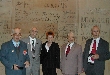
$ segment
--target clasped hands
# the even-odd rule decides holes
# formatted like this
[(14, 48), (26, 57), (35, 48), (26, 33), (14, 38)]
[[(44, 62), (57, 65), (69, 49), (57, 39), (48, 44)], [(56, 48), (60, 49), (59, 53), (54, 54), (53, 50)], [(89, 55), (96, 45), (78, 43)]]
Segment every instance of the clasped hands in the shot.
[(99, 59), (99, 55), (97, 54), (95, 54), (91, 56), (93, 59)]
[[(13, 70), (19, 70), (19, 69), (18, 65), (14, 64), (13, 66)], [(30, 64), (29, 65), (29, 61), (27, 61), (23, 64), (25, 64), (25, 68), (28, 68)]]

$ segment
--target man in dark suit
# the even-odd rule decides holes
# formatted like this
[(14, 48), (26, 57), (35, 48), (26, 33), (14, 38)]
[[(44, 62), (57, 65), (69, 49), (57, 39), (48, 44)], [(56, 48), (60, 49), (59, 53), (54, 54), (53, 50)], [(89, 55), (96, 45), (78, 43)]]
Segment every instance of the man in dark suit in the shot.
[(36, 27), (32, 27), (30, 31), (28, 32), (30, 33), (29, 36), (23, 39), (22, 40), (26, 43), (27, 43), (28, 52), (30, 59), (30, 65), (27, 69), (26, 67), (26, 75), (40, 75), (40, 57), (41, 45), (42, 45), (41, 41), (37, 38), (36, 37), (36, 36), (38, 32), (37, 28)]
[(99, 33), (100, 35), (100, 30), (98, 26), (93, 26), (93, 29), (92, 27), (91, 32), (93, 36), (93, 38), (87, 40), (85, 46), (83, 54), (83, 64), (84, 70), (86, 74), (87, 75), (104, 75), (105, 65), (105, 60), (109, 59), (110, 58), (109, 51), (109, 43), (101, 38), (100, 39)]
[(68, 43), (63, 44), (61, 48), (61, 63), (60, 68), (63, 74), (64, 75), (80, 75), (82, 72), (82, 47), (76, 43), (75, 42), (75, 37), (73, 32), (69, 32), (71, 33), (68, 33)]
[(26, 43), (24, 43), (24, 42), (20, 40), (21, 36), (21, 29), (19, 28), (16, 28), (12, 29), (12, 39), (9, 41), (2, 44), (1, 49), (1, 54), (0, 52), (1, 56), (0, 54), (1, 58), (1, 62), (5, 67), (5, 74), (8, 75), (26, 75), (26, 69), (29, 65), (29, 59), (30, 61), (28, 54)]

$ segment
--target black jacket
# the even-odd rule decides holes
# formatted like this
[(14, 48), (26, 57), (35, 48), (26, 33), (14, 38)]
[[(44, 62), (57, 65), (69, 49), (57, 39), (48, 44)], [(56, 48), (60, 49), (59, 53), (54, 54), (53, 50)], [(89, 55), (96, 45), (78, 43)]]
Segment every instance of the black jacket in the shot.
[(44, 43), (43, 43), (41, 52), (40, 59), (41, 59), (40, 62), (42, 65), (42, 70), (44, 70), (48, 68), (60, 68), (60, 49), (58, 44), (54, 42), (53, 41), (50, 47), (48, 53), (47, 51), (45, 47), (45, 46), (47, 42), (46, 42)]

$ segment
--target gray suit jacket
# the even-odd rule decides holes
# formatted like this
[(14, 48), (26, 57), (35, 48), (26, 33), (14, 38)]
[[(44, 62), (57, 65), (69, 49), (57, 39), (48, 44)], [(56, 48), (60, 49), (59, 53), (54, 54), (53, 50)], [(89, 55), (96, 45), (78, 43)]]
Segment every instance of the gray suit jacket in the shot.
[(71, 49), (68, 55), (67, 56), (66, 58), (65, 51), (67, 43), (63, 45), (61, 49), (61, 63), (60, 67), (62, 71), (62, 73), (66, 74), (70, 74), (74, 75), (78, 73), (81, 73), (82, 69), (82, 51), (81, 46), (75, 43), (74, 44)]
[(35, 59), (33, 61), (32, 54), (30, 40), (30, 38), (28, 37), (23, 39), (22, 39), (26, 44), (27, 42), (28, 55), (29, 53), (30, 61), (30, 67), (32, 67), (32, 65), (36, 68), (34, 69), (39, 69), (40, 67), (40, 53), (42, 44), (40, 40), (36, 38), (35, 52)]

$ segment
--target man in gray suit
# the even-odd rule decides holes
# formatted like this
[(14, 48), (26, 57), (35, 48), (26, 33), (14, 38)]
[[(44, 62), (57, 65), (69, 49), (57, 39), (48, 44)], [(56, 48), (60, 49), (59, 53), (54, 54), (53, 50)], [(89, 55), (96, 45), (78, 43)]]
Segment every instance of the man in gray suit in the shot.
[(61, 63), (60, 67), (63, 74), (64, 75), (76, 75), (76, 74), (80, 75), (82, 71), (82, 50), (81, 46), (75, 43), (74, 40), (75, 36), (74, 38), (74, 34), (75, 33), (71, 32), (69, 33), (68, 34), (68, 43), (64, 44), (61, 48)]
[(27, 42), (28, 55), (29, 53), (30, 61), (30, 65), (26, 70), (26, 75), (40, 75), (40, 54), (41, 46), (42, 44), (40, 40), (36, 38), (37, 32), (38, 32), (36, 27), (34, 27), (29, 31), (30, 35), (26, 38), (22, 39), (26, 44)]

